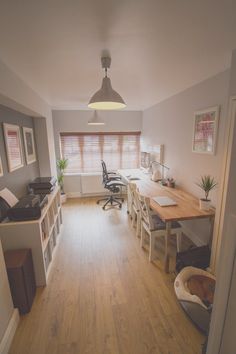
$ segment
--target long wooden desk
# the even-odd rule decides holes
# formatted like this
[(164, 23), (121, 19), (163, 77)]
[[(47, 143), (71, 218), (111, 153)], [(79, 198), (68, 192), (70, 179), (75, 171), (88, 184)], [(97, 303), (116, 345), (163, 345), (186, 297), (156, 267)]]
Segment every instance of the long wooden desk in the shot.
[[(190, 194), (178, 188), (171, 188), (163, 186), (159, 183), (150, 180), (150, 175), (138, 169), (118, 170), (124, 181), (127, 183), (131, 182), (137, 185), (140, 193), (151, 198), (151, 199), (150, 203), (152, 208), (166, 224), (165, 251), (165, 271), (169, 272), (169, 238), (171, 231), (171, 221), (180, 221), (201, 218), (209, 218), (211, 225), (211, 233), (213, 233), (214, 218), (215, 212), (213, 208), (207, 211), (200, 210), (199, 205), (199, 200)], [(162, 207), (153, 200), (152, 198), (157, 196), (167, 196), (176, 201), (177, 205), (173, 206), (168, 206)]]

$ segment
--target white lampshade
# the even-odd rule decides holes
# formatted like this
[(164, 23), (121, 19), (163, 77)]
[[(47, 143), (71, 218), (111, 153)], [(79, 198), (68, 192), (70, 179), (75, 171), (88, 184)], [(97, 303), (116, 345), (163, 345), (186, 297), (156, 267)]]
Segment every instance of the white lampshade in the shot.
[(111, 82), (110, 78), (106, 77), (104, 77), (102, 82), (102, 86), (100, 90), (95, 93), (90, 100), (88, 106), (90, 108), (102, 110), (107, 110), (120, 109), (126, 107), (126, 105), (124, 101), (120, 95), (115, 91), (112, 89)]
[(101, 88), (93, 95), (89, 102), (88, 107), (93, 109), (102, 110), (115, 110), (124, 108), (126, 105), (124, 101), (120, 95), (115, 91), (113, 89), (111, 85), (111, 80), (107, 76), (107, 68), (110, 68), (111, 61), (111, 57), (103, 57), (101, 58), (102, 66), (105, 70), (105, 76), (103, 79)]
[(105, 125), (104, 121), (102, 121), (102, 120), (98, 115), (96, 111), (95, 110), (93, 116), (89, 119), (88, 124), (89, 125)]

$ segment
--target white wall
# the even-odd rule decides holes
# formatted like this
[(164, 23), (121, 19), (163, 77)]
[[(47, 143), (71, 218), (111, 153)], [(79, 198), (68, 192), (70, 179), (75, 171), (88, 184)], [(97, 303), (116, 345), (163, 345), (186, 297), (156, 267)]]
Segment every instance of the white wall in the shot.
[[(201, 175), (208, 174), (214, 176), (218, 182), (221, 176), (224, 140), (226, 114), (229, 80), (229, 69), (180, 93), (148, 109), (143, 112), (143, 148), (159, 144), (164, 144), (164, 163), (170, 167), (170, 173), (176, 180), (178, 185), (182, 187), (198, 197), (203, 197), (201, 190), (195, 184)], [(198, 110), (216, 105), (220, 105), (220, 116), (216, 154), (214, 155), (198, 154), (192, 152), (192, 144), (194, 117), (194, 112)], [(201, 222), (197, 221), (185, 222), (185, 225), (193, 232), (192, 237), (196, 236), (201, 243), (205, 243), (208, 241), (209, 229), (209, 224), (206, 220)], [(217, 190), (210, 195), (213, 205), (217, 205)]]
[[(60, 159), (59, 136), (60, 132), (108, 132), (137, 131), (141, 131), (142, 127), (142, 113), (139, 111), (98, 111), (97, 113), (101, 119), (106, 123), (102, 126), (91, 126), (87, 124), (89, 120), (94, 113), (93, 111), (83, 111), (75, 110), (67, 111), (61, 110), (59, 111), (55, 110), (52, 112), (53, 118), (56, 157)], [(78, 176), (65, 176), (65, 192), (71, 197), (81, 196), (81, 182), (79, 174)], [(101, 185), (101, 176), (97, 176), (97, 185)], [(103, 189), (98, 189), (98, 193), (102, 193)], [(92, 183), (95, 183), (94, 179)]]

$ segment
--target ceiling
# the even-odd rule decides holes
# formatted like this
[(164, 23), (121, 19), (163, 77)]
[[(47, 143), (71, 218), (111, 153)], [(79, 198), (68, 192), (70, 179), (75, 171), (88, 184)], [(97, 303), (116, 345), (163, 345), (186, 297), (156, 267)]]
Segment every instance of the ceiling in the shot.
[(1, 0), (0, 9), (0, 59), (53, 107), (59, 109), (85, 109), (92, 94), (100, 88), (103, 75), (100, 59), (103, 50), (109, 51), (112, 59), (109, 75), (114, 89), (119, 92), (126, 102), (128, 110), (143, 110), (207, 78), (225, 70), (230, 66), (231, 51), (236, 47), (236, 0), (100, 0), (23, 0), (19, 1)]

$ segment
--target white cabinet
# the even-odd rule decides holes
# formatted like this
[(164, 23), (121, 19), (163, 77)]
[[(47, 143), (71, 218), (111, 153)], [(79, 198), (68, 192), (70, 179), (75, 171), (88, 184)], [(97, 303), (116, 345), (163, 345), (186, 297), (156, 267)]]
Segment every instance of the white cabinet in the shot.
[(50, 267), (53, 260), (54, 249), (56, 246), (62, 222), (62, 217), (60, 197), (60, 188), (55, 187), (54, 191), (48, 195), (48, 203), (42, 210), (41, 217), (37, 220), (17, 222), (5, 222), (0, 224), (0, 234), (2, 245), (4, 250), (26, 248), (30, 248), (32, 252), (36, 282), (37, 287), (46, 285)]

